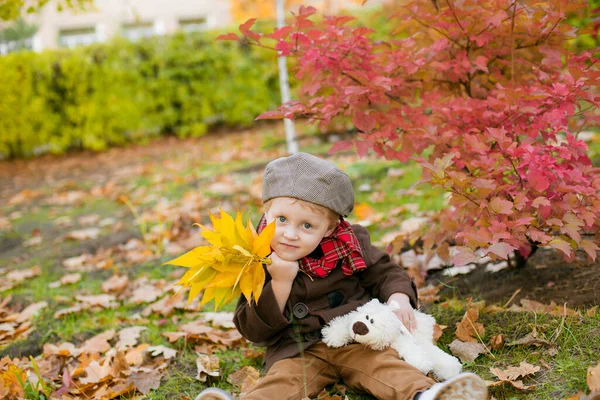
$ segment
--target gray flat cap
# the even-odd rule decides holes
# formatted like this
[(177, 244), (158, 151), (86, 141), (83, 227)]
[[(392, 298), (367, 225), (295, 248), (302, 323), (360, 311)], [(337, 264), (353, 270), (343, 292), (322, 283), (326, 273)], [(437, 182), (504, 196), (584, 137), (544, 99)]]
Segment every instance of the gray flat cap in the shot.
[(354, 207), (354, 193), (351, 181), (345, 172), (329, 162), (309, 154), (300, 152), (289, 156), (276, 159), (270, 162), (266, 167), (263, 178), (262, 200), (264, 202), (277, 197), (288, 197), (295, 198), (326, 207), (336, 212), (342, 216), (347, 217)]

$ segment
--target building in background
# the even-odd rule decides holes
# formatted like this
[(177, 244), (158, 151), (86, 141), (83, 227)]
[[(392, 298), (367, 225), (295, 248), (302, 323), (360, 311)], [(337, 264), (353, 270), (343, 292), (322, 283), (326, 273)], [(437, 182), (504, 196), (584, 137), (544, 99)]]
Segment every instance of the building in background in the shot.
[[(169, 1), (159, 0), (95, 0), (93, 9), (85, 12), (68, 10), (58, 12), (51, 1), (40, 13), (23, 16), (27, 23), (37, 26), (37, 30), (29, 42), (29, 48), (39, 52), (44, 49), (67, 48), (105, 41), (112, 36), (120, 35), (132, 40), (158, 35), (170, 34), (180, 30), (188, 32), (209, 29), (227, 25), (232, 23), (229, 0), (173, 0)], [(7, 40), (0, 40), (0, 54), (5, 54), (15, 48), (14, 44)]]
[[(55, 2), (51, 0), (39, 13), (26, 15), (23, 19), (25, 23), (36, 28), (30, 37), (22, 38), (18, 41), (0, 36), (0, 54), (25, 48), (40, 51), (45, 49), (66, 48), (106, 41), (112, 36), (120, 35), (131, 40), (136, 40), (156, 35), (170, 34), (180, 30), (187, 32), (198, 31), (222, 27), (235, 23), (234, 19), (255, 17), (264, 18), (274, 17), (276, 0), (94, 0), (94, 7), (86, 12), (69, 10), (57, 11)], [(365, 0), (286, 0), (287, 9), (296, 9), (300, 4), (313, 5), (328, 13), (334, 13), (344, 8), (359, 7)], [(0, 22), (0, 31), (15, 24)], [(369, 0), (369, 5), (380, 3), (384, 0)], [(273, 16), (264, 11), (272, 11)]]

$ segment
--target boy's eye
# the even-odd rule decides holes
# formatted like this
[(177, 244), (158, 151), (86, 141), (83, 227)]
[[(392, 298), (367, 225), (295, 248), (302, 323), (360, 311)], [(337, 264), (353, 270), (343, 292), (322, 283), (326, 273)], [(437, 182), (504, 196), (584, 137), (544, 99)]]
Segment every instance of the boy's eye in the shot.
[(283, 216), (278, 216), (277, 219), (278, 222), (285, 222), (286, 220), (287, 219)]
[(304, 223), (303, 226), (305, 229), (309, 229), (313, 227), (312, 226), (310, 223)]

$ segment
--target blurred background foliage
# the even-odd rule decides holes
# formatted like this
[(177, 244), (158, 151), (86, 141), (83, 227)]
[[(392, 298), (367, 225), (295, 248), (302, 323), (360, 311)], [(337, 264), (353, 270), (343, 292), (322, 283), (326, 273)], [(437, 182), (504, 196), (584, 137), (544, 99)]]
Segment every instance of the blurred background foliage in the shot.
[(212, 34), (180, 34), (133, 42), (118, 38), (110, 42), (65, 50), (55, 50), (38, 53), (24, 51), (12, 53), (0, 58), (0, 76), (4, 77), (0, 89), (0, 152), (9, 157), (22, 157), (47, 152), (60, 153), (73, 149), (102, 150), (110, 146), (146, 140), (153, 136), (174, 134), (180, 137), (192, 137), (204, 134), (208, 128), (224, 124), (230, 126), (246, 126), (252, 124), (256, 115), (276, 106), (279, 97), (275, 54), (235, 43), (214, 42)]
[[(233, 42), (215, 42), (216, 32), (181, 33), (169, 36), (158, 36), (133, 42), (118, 37), (108, 42), (70, 49), (49, 50), (38, 53), (18, 49), (5, 56), (0, 56), (0, 158), (21, 158), (46, 153), (62, 153), (72, 150), (88, 149), (100, 151), (109, 147), (134, 142), (144, 142), (153, 137), (170, 134), (179, 137), (198, 137), (217, 127), (243, 127), (251, 125), (258, 114), (276, 107), (280, 101), (275, 52)], [(600, 0), (589, 0), (589, 7), (576, 15), (568, 15), (565, 22), (577, 28), (580, 34), (569, 45), (578, 50), (599, 48), (598, 28), (600, 23)], [(15, 19), (14, 23), (0, 33), (15, 42), (35, 35), (36, 27), (25, 24), (19, 17), (19, 13), (30, 12), (20, 0), (12, 0), (2, 4), (0, 14)], [(396, 25), (378, 8), (355, 10), (356, 24), (377, 28), (374, 38), (384, 40), (392, 35)], [(264, 2), (253, 3), (250, 9), (241, 2), (235, 14), (239, 18), (255, 13), (261, 16), (269, 9)], [(274, 22), (267, 13), (256, 28), (262, 31), (269, 31)], [(85, 5), (89, 0), (62, 1), (68, 7)], [(217, 32), (238, 31), (234, 26)], [(36, 4), (41, 7), (46, 0), (38, 0)], [(296, 85), (291, 75), (292, 93)], [(398, 39), (403, 32), (395, 32)]]

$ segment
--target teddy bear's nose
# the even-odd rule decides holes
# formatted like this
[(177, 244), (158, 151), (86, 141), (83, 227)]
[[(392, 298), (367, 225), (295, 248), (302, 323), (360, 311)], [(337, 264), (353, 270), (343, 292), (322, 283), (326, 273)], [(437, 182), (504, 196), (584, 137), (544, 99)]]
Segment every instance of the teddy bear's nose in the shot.
[(364, 335), (370, 332), (368, 328), (363, 322), (359, 321), (358, 321), (354, 323), (352, 327), (353, 332), (358, 335)]

